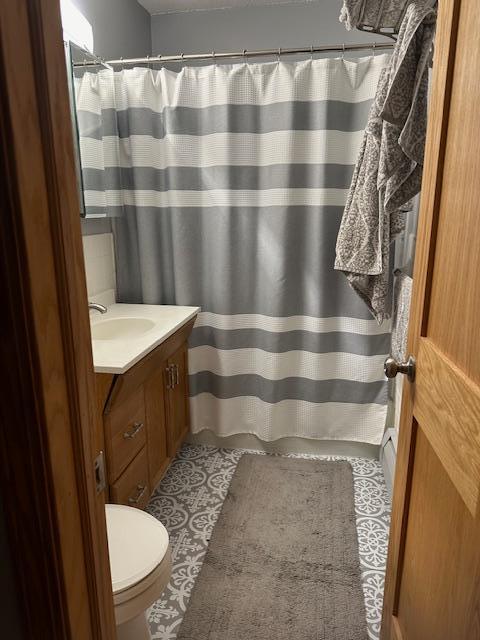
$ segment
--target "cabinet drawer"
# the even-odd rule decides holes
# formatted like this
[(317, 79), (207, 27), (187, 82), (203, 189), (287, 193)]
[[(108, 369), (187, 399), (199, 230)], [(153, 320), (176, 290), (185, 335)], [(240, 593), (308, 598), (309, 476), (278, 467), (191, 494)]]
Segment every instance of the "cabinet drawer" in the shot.
[(106, 442), (108, 457), (108, 475), (110, 483), (114, 482), (142, 448), (145, 444), (146, 438), (144, 389), (142, 385), (133, 392), (120, 404), (112, 407), (110, 413), (106, 415), (105, 423), (106, 429)]
[(148, 478), (148, 467), (146, 447), (142, 449), (117, 480), (110, 488), (111, 500), (113, 503), (126, 505), (139, 508), (144, 509), (148, 502), (150, 495), (150, 490)]

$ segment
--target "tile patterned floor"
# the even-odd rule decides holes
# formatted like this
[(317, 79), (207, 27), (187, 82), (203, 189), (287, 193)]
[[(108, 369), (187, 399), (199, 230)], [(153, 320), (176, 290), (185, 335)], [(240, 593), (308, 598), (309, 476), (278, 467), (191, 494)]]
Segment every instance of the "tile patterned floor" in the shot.
[[(149, 620), (152, 640), (175, 640), (184, 614), (193, 585), (202, 565), (212, 530), (218, 517), (236, 466), (245, 450), (220, 449), (207, 446), (186, 444), (181, 449), (150, 501), (147, 510), (164, 524), (170, 535), (173, 559), (173, 570), (171, 580), (161, 599), (152, 606), (149, 612)], [(371, 640), (378, 640), (379, 635), (388, 535), (390, 503), (381, 467), (378, 461), (358, 458), (322, 457), (326, 459), (348, 459), (353, 466), (358, 538), (366, 612), (368, 635)], [(303, 458), (316, 458), (310, 455), (294, 455)]]

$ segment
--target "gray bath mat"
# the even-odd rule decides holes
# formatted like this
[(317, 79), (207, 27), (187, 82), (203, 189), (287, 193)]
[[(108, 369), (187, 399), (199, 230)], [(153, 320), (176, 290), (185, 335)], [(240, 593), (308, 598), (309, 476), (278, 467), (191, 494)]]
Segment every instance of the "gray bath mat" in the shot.
[(305, 460), (272, 456), (244, 455), (237, 466), (229, 491), (211, 538), (204, 563), (195, 584), (177, 640), (360, 640), (367, 639), (364, 603), (362, 591), (355, 520), (352, 470), (348, 462)]

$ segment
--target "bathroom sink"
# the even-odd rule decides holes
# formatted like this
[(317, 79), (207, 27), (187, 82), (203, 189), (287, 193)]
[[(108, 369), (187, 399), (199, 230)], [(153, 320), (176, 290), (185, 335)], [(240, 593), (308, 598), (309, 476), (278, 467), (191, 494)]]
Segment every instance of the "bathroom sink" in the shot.
[(150, 319), (144, 318), (139, 318), (123, 317), (104, 320), (91, 325), (91, 331), (93, 340), (115, 340), (130, 339), (138, 337), (153, 329), (157, 323)]
[(90, 311), (92, 346), (94, 368), (97, 373), (123, 374), (190, 320), (194, 318), (201, 309), (197, 307), (171, 305), (117, 304), (113, 303), (108, 306), (107, 312), (101, 315), (96, 311)]

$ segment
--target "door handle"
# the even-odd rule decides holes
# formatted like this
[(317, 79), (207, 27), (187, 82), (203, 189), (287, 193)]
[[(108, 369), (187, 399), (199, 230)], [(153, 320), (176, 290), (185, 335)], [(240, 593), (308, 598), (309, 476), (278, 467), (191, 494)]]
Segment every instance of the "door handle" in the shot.
[(399, 362), (391, 356), (387, 357), (384, 363), (384, 371), (387, 378), (395, 378), (398, 373), (401, 373), (407, 376), (408, 380), (413, 383), (415, 379), (416, 369), (416, 360), (411, 354), (406, 362)]

